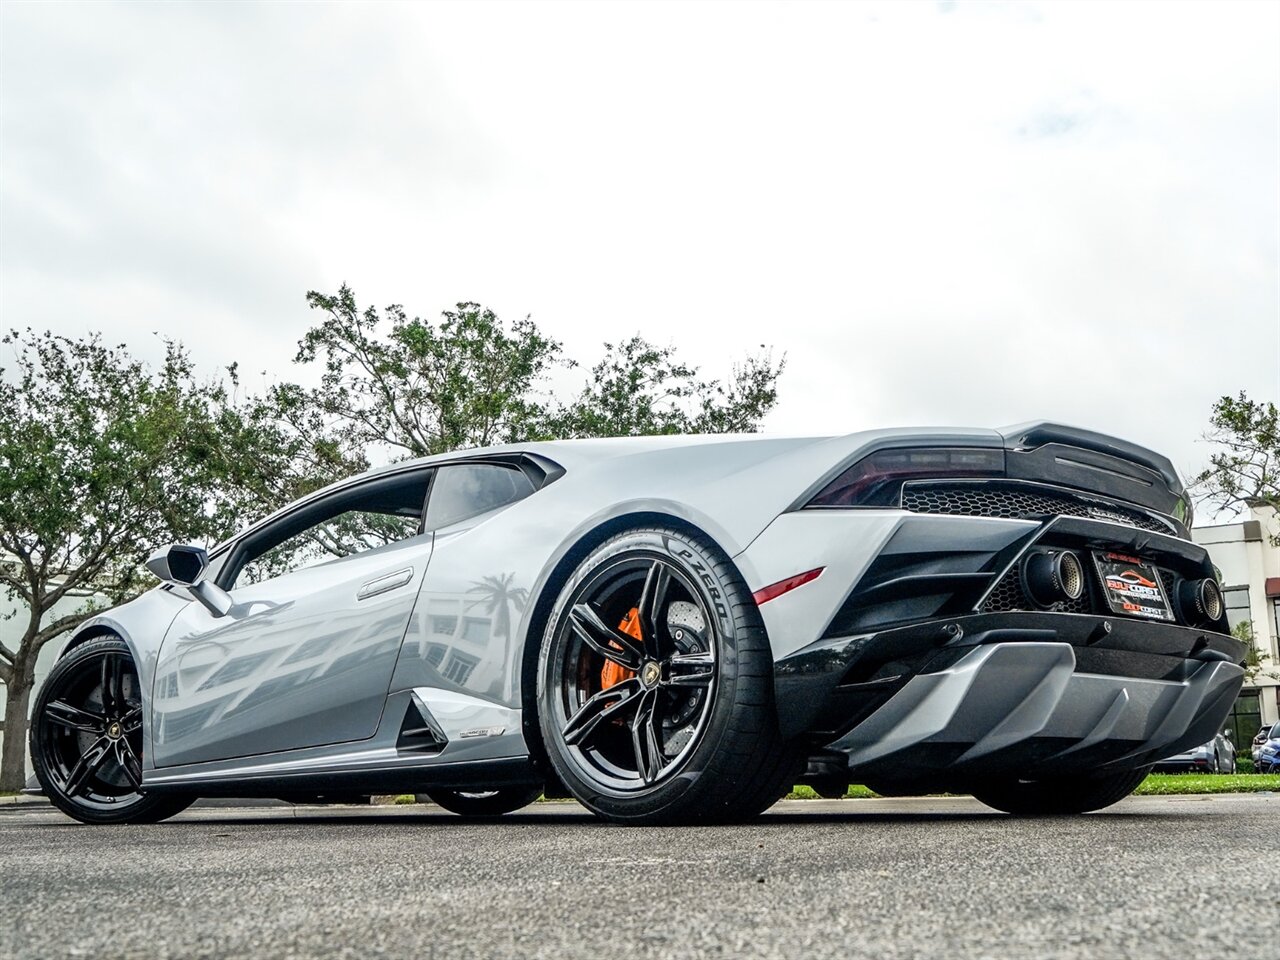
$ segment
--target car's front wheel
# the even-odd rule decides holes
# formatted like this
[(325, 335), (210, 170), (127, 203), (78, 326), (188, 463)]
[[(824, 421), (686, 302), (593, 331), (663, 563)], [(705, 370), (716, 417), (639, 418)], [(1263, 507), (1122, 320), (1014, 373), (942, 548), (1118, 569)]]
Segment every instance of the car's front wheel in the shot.
[(33, 766), (46, 796), (58, 808), (80, 822), (100, 824), (154, 822), (168, 818), (189, 806), (193, 798), (143, 793), (141, 760), (143, 712), (138, 674), (127, 645), (119, 638), (105, 637), (79, 645), (54, 665), (34, 706), (30, 737)]
[(539, 724), (552, 766), (572, 795), (602, 817), (623, 823), (722, 822), (750, 818), (772, 804), (797, 772), (797, 751), (779, 735), (773, 698), (772, 656), (757, 606), (737, 570), (715, 544), (701, 536), (669, 528), (651, 528), (622, 533), (591, 552), (565, 584), (550, 617), (538, 671)]
[(1077, 777), (1036, 780), (1003, 779), (991, 781), (972, 787), (973, 795), (983, 803), (1003, 812), (1020, 815), (1063, 815), (1084, 813), (1111, 806), (1131, 794), (1148, 775), (1149, 767), (1109, 774), (1081, 775)]

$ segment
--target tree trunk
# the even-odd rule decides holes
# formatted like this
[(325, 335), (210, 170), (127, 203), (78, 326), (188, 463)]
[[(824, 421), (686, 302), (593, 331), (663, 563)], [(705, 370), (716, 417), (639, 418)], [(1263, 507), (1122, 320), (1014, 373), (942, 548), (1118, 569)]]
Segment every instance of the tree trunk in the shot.
[(15, 669), (14, 673), (20, 675), (14, 677), (11, 683), (5, 685), (5, 711), (2, 754), (0, 758), (0, 791), (16, 791), (22, 789), (26, 781), (26, 753), (28, 734), (28, 718), (31, 694), (34, 684), (32, 678), (19, 676), (26, 671)]

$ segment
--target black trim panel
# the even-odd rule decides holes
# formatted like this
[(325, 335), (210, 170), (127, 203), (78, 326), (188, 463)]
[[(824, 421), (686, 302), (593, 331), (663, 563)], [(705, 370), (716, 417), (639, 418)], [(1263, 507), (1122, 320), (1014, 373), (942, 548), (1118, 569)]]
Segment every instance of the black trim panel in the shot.
[(1079, 671), (1149, 679), (1183, 679), (1189, 669), (1218, 659), (1241, 664), (1246, 647), (1231, 636), (1205, 630), (1122, 617), (1044, 611), (971, 614), (858, 634), (823, 639), (779, 661), (775, 666), (775, 688), (779, 719), (785, 736), (807, 733), (817, 742), (830, 742), (880, 705), (915, 675), (945, 669), (974, 647), (994, 643), (1025, 642), (1060, 642), (1076, 646)]
[(542, 779), (528, 758), (442, 763), (347, 771), (330, 771), (218, 778), (197, 781), (154, 784), (144, 783), (144, 793), (173, 793), (206, 797), (274, 797), (291, 794), (374, 794), (419, 792), (427, 788), (474, 789), (490, 789), (509, 785), (532, 786), (542, 783)]

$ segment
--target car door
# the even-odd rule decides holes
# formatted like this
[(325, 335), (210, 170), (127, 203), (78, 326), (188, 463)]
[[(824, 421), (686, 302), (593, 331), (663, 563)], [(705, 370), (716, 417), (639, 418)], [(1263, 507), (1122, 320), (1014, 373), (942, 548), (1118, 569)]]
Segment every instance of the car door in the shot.
[[(465, 462), (441, 466), (433, 483), (426, 512), (426, 527), (435, 533), (436, 561), (425, 581), (400, 658), (395, 684), (396, 690), (411, 687), (450, 691), (510, 707), (518, 707), (514, 633), (529, 600), (532, 573), (541, 568), (541, 562), (529, 563), (509, 525), (493, 522), (499, 514), (533, 494), (538, 485), (515, 464)], [(525, 512), (525, 523), (534, 522)]]
[(433, 547), (433, 534), (424, 530), (421, 514), (431, 471), (411, 470), (361, 483), (306, 503), (240, 538), (214, 574), (235, 603), (229, 615), (219, 617), (192, 601), (171, 624), (160, 650), (153, 697), (152, 740), (157, 766), (220, 760), (369, 738), (376, 732), (396, 659)]

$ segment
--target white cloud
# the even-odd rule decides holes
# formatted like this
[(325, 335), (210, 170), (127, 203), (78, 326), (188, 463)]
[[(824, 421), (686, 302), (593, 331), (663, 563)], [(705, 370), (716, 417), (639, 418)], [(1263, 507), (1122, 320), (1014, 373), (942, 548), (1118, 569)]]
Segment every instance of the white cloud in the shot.
[(1111, 431), (1163, 449), (1188, 469), (1205, 453), (1196, 441), (1214, 397), (1243, 388), (1280, 400), (1280, 54), (1280, 8), (1273, 4), (960, 4), (949, 5), (699, 4), (4, 6), (0, 50), (0, 312), (6, 324), (99, 329), (142, 346), (150, 329), (180, 336), (208, 365), (237, 361), (287, 376), (293, 344), (309, 323), (301, 293), (349, 281), (362, 298), (431, 314), (459, 299), (479, 299), (509, 316), (531, 314), (582, 359), (637, 329), (714, 370), (762, 342), (787, 351), (790, 365), (770, 430), (834, 432), (905, 421), (1000, 424), (1044, 415)]

